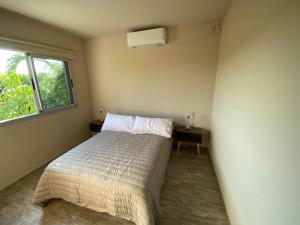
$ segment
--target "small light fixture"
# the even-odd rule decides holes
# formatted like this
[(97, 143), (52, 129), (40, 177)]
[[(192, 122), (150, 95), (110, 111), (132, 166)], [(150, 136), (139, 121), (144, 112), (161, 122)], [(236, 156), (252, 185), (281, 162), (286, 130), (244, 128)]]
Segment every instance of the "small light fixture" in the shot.
[(102, 123), (104, 120), (105, 109), (104, 108), (100, 108), (99, 113), (99, 118)]
[(187, 130), (191, 129), (190, 126), (190, 116), (191, 118), (190, 113), (187, 113), (186, 117), (187, 119), (186, 129), (189, 129)]

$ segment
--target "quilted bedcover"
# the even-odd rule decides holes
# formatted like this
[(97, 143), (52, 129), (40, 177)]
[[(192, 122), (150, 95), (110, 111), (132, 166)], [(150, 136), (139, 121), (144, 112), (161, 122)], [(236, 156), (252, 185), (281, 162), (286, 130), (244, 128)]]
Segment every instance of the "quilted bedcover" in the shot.
[(45, 170), (41, 177), (34, 194), (33, 203), (38, 205), (45, 203), (51, 199), (60, 198), (78, 205), (86, 207), (100, 212), (104, 212), (133, 221), (138, 225), (153, 225), (161, 214), (159, 201), (160, 197), (160, 190), (164, 180), (165, 172), (170, 153), (171, 145), (171, 139), (155, 135), (143, 134), (132, 134), (124, 132), (109, 131), (105, 131), (96, 135), (72, 149), (50, 163)]

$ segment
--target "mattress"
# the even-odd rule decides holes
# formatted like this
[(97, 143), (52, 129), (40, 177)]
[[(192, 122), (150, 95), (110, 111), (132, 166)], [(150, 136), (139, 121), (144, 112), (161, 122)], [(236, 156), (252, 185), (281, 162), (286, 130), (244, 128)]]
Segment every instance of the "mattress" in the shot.
[(34, 194), (33, 199), (33, 204), (42, 204), (51, 199), (60, 198), (78, 205), (86, 207), (100, 212), (104, 212), (133, 221), (138, 225), (153, 225), (159, 217), (161, 213), (159, 200), (160, 198), (160, 190), (163, 184), (166, 168), (170, 153), (171, 145), (171, 139), (155, 135), (145, 134), (132, 134), (125, 132), (107, 131), (103, 131), (72, 149), (50, 163), (45, 170), (41, 177)]

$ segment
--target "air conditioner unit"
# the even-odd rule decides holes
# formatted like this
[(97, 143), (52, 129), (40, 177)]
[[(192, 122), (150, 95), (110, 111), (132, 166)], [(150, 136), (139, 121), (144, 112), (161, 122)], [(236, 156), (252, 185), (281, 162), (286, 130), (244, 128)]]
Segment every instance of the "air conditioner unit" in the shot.
[(152, 29), (134, 32), (131, 32), (127, 33), (127, 38), (128, 46), (132, 48), (141, 47), (152, 46), (156, 46), (165, 45), (166, 43), (166, 32), (165, 28), (155, 28), (157, 29)]

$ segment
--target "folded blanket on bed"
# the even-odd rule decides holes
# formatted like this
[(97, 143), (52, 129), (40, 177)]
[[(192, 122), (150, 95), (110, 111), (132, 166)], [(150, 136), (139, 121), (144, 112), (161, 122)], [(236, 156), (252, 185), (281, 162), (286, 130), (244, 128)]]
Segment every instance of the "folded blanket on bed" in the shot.
[(33, 203), (38, 204), (54, 198), (60, 198), (73, 203), (101, 212), (106, 212), (112, 215), (128, 219), (134, 222), (138, 225), (153, 225), (155, 221), (160, 215), (160, 206), (159, 202), (160, 194), (160, 189), (164, 180), (165, 172), (170, 153), (171, 145), (171, 139), (159, 136), (146, 134), (132, 134), (124, 132), (109, 131), (105, 131), (98, 134), (64, 154), (50, 163), (43, 174), (39, 182), (33, 197)]

